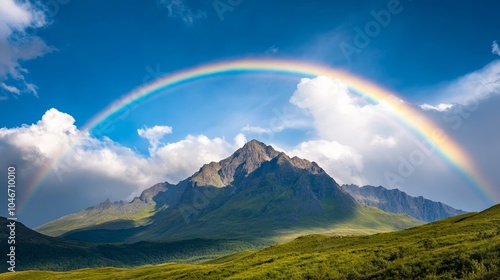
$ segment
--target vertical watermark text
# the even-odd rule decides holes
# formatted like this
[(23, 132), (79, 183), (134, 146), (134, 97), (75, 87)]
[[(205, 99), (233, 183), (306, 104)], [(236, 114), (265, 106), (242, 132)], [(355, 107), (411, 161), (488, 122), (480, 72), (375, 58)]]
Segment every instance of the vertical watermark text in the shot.
[(9, 166), (7, 170), (8, 180), (7, 184), (8, 204), (7, 203), (8, 209), (7, 225), (8, 231), (8, 236), (7, 240), (9, 253), (7, 254), (8, 260), (7, 259), (8, 267), (8, 271), (15, 272), (16, 258), (16, 246), (15, 248), (16, 240), (16, 223), (17, 219), (16, 214), (16, 168), (13, 166)]

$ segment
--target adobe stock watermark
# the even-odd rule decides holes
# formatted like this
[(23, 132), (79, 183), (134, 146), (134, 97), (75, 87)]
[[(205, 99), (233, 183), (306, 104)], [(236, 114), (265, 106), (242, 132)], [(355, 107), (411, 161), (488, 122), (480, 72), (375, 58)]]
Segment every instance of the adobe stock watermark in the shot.
[(152, 66), (146, 66), (145, 69), (147, 73), (142, 80), (143, 84), (145, 84), (156, 81), (157, 80), (162, 77), (166, 76), (169, 73), (165, 72), (162, 72), (160, 69), (160, 64), (155, 64), (157, 65), (153, 68)]
[(447, 137), (443, 131), (437, 130), (433, 134), (432, 139), (427, 139), (415, 140), (416, 148), (409, 153), (406, 157), (401, 155), (398, 158), (397, 173), (390, 171), (384, 172), (384, 177), (387, 183), (390, 188), (397, 188), (401, 189), (402, 184), (410, 177), (414, 174), (417, 169), (425, 163), (427, 159), (431, 157), (435, 152), (438, 146), (448, 140)]
[(400, 14), (404, 9), (403, 5), (401, 4), (400, 0), (389, 0), (385, 9), (379, 10), (380, 11), (371, 10), (370, 14), (373, 20), (368, 21), (363, 27), (357, 26), (353, 28), (355, 35), (352, 42), (343, 41), (339, 45), (340, 50), (349, 63), (352, 55), (361, 53), (363, 49), (369, 46), (374, 38), (380, 35), (383, 29), (388, 27), (391, 22), (392, 22), (393, 16)]
[(49, 14), (48, 15), (49, 18), (54, 18), (60, 11), (60, 7), (68, 4), (71, 0), (48, 0), (44, 2), (44, 4), (48, 9)]
[(8, 271), (15, 272), (16, 262), (16, 223), (17, 219), (16, 214), (16, 168), (13, 166), (9, 166), (7, 169), (7, 193), (8, 197), (7, 206), (8, 207), (7, 211), (8, 215), (7, 220), (7, 244), (10, 246), (7, 246), (9, 252), (7, 255), (8, 259), (7, 261), (8, 267)]
[[(209, 206), (212, 200), (221, 194), (221, 190), (219, 187), (209, 186), (205, 186), (199, 187), (195, 182), (192, 200), (188, 203), (184, 203), (180, 204), (178, 210), (181, 214), (186, 224), (190, 224), (192, 220), (201, 213), (201, 211)], [(230, 195), (234, 193), (235, 189), (234, 187), (233, 190)]]
[(212, 4), (214, 8), (215, 12), (216, 12), (220, 20), (220, 21), (224, 21), (225, 17), (225, 14), (229, 12), (233, 12), (235, 8), (242, 4), (244, 0), (214, 0)]
[(496, 91), (500, 91), (500, 85), (495, 85), (496, 81), (486, 81), (485, 77), (482, 75), (478, 77), (474, 92), (471, 98), (470, 98), (462, 105), (460, 104), (454, 105), (449, 109), (445, 111), (443, 115), (443, 119), (446, 123), (450, 125), (453, 130), (457, 130), (463, 125), (464, 121), (470, 118), (474, 112), (475, 112), (479, 109), (481, 101), (486, 99), (489, 95), (494, 94)]

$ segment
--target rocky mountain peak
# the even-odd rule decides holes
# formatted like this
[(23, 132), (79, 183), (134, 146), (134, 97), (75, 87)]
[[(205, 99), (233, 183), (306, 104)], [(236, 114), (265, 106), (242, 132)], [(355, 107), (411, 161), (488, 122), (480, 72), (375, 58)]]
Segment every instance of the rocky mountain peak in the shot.
[(263, 143), (258, 141), (254, 139), (247, 143), (241, 148), (236, 151), (232, 156), (222, 161), (221, 162), (222, 168), (227, 167), (227, 165), (236, 165), (245, 164), (245, 170), (248, 174), (260, 166), (264, 161), (269, 161), (280, 154), (272, 146), (268, 146)]
[(290, 158), (289, 156), (284, 153), (278, 153), (280, 154), (276, 157), (278, 165), (279, 164), (285, 164), (289, 165), (294, 168), (306, 170), (312, 174), (326, 174), (325, 172), (317, 163), (309, 161), (310, 160), (300, 158), (296, 156)]
[(262, 163), (269, 161), (280, 154), (272, 146), (268, 146), (263, 143), (256, 140), (252, 140), (248, 142), (241, 148), (236, 151), (229, 157), (217, 163), (213, 162), (205, 165), (190, 179), (199, 186), (212, 186), (221, 187), (229, 185), (233, 182), (236, 175), (246, 176), (262, 165)]
[(164, 183), (159, 183), (149, 188), (144, 190), (139, 197), (140, 200), (148, 204), (153, 204), (154, 202), (153, 198), (159, 193), (164, 191), (168, 188), (165, 186), (169, 184), (166, 182)]
[(95, 205), (94, 209), (99, 210), (105, 210), (110, 208), (113, 204), (109, 199), (110, 198), (106, 199), (106, 201), (99, 203), (96, 207)]

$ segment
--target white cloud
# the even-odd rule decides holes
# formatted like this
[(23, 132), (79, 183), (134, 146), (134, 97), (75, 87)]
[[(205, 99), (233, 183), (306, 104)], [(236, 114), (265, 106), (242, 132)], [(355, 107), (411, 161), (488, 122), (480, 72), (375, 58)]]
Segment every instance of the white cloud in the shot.
[(448, 110), (452, 108), (453, 106), (453, 104), (452, 104), (441, 103), (436, 106), (435, 106), (428, 104), (424, 104), (420, 105), (420, 108), (426, 111), (434, 110), (435, 111), (443, 112)]
[(500, 94), (500, 60), (495, 60), (481, 69), (465, 75), (452, 81), (447, 83), (443, 86), (432, 90), (434, 95), (437, 95), (441, 102), (445, 104), (452, 104), (467, 105), (476, 104), (481, 101), (489, 98), (492, 96)]
[(3, 0), (0, 9), (0, 38), (7, 38), (15, 32), (24, 32), (25, 28), (31, 27), (36, 28), (44, 26), (46, 24), (46, 20), (45, 15), (42, 10), (35, 8), (30, 2), (26, 1)]
[(159, 3), (167, 8), (169, 17), (181, 19), (185, 24), (192, 25), (196, 20), (205, 19), (207, 16), (206, 12), (201, 10), (194, 11), (188, 4), (186, 0), (159, 0)]
[(246, 132), (254, 133), (259, 134), (268, 134), (273, 132), (273, 130), (269, 128), (264, 128), (257, 126), (251, 126), (247, 125), (241, 129), (241, 131)]
[(333, 140), (337, 141), (341, 144), (348, 145), (358, 148), (367, 147), (375, 135), (392, 135), (397, 132), (397, 128), (391, 120), (388, 113), (387, 108), (382, 102), (375, 105), (368, 103), (364, 100), (350, 93), (346, 84), (338, 80), (333, 80), (327, 77), (320, 77), (313, 79), (302, 79), (290, 100), (291, 103), (304, 110), (312, 116), (314, 128), (320, 139)]
[(239, 148), (244, 146), (244, 144), (248, 142), (246, 136), (244, 134), (240, 133), (234, 138), (234, 141), (237, 147)]
[[(325, 77), (320, 77), (313, 79), (302, 79), (289, 102), (306, 111), (312, 117), (313, 131), (308, 133), (317, 140), (307, 140), (292, 148), (288, 148), (290, 154), (300, 156), (318, 162), (337, 182), (380, 185), (390, 188), (399, 188), (412, 195), (419, 195), (468, 209), (484, 205), (480, 195), (471, 191), (469, 183), (461, 179), (456, 170), (440, 157), (438, 152), (429, 147), (427, 140), (412, 132), (410, 120), (399, 121), (384, 103), (371, 104), (351, 93), (343, 82)], [(500, 63), (494, 62), (477, 73), (465, 76), (446, 86), (447, 90), (465, 94), (466, 89), (474, 89), (466, 82), (478, 82), (477, 74), (484, 79), (486, 89), (480, 91), (482, 97), (491, 97), (494, 93), (500, 76), (496, 70)], [(463, 136), (460, 140), (467, 143), (473, 134), (482, 144), (487, 139), (495, 139), (496, 134), (490, 125), (478, 124), (483, 118), (487, 118), (489, 124), (496, 119), (493, 114), (480, 111), (474, 118), (465, 119), (471, 115), (466, 112), (458, 112), (456, 116), (452, 116), (455, 122), (458, 118), (464, 123)], [(482, 146), (473, 141), (470, 150), (486, 149), (496, 161), (499, 157), (494, 145)], [(457, 132), (448, 124), (442, 127), (449, 137)], [(422, 114), (429, 114), (428, 118), (437, 118), (441, 115), (422, 110)], [(488, 112), (497, 108), (492, 104), (485, 105), (483, 100), (478, 100), (483, 102), (482, 109), (488, 107)], [(434, 107), (443, 110), (450, 106), (443, 104)], [(477, 160), (481, 162), (492, 162), (487, 160), (478, 156)], [(386, 174), (398, 176), (395, 180)], [(494, 100), (500, 100), (499, 96)], [(406, 122), (410, 122), (409, 128)]]
[(312, 118), (314, 132), (319, 140), (303, 142), (293, 149), (292, 153), (318, 162), (330, 174), (337, 180), (341, 182), (366, 183), (382, 182), (376, 171), (372, 173), (372, 169), (364, 170), (365, 162), (377, 162), (385, 158), (387, 154), (402, 153), (407, 149), (407, 145), (397, 145), (401, 142), (408, 143), (408, 135), (404, 133), (399, 123), (395, 123), (386, 105), (382, 101), (378, 104), (371, 104), (349, 92), (347, 85), (340, 81), (321, 76), (314, 79), (302, 79), (290, 100), (291, 103), (306, 111)]
[(184, 139), (174, 143), (169, 143), (159, 148), (149, 160), (149, 172), (165, 174), (165, 177), (174, 182), (184, 179), (191, 175), (203, 165), (213, 161), (218, 161), (232, 154), (238, 148), (241, 143), (242, 137), (238, 135), (235, 139), (236, 143), (231, 143), (221, 138), (215, 138), (211, 139), (204, 135), (193, 136), (189, 135)]
[(36, 86), (26, 80), (26, 75), (29, 71), (21, 66), (21, 61), (31, 60), (54, 50), (47, 46), (43, 40), (36, 36), (27, 34), (27, 29), (35, 29), (43, 27), (48, 23), (42, 7), (32, 4), (28, 1), (2, 0), (2, 5), (0, 5), (0, 50), (0, 81), (3, 85), (0, 89), (0, 93), (3, 93), (1, 99), (8, 99), (12, 94), (25, 93), (30, 93), (37, 97), (37, 90)]
[(0, 85), (0, 87), (9, 92), (18, 95), (21, 93), (19, 89), (13, 86), (9, 86), (2, 82)]
[(253, 126), (247, 125), (240, 129), (243, 132), (247, 132), (253, 134), (257, 134), (261, 136), (266, 135), (272, 135), (274, 134), (290, 128), (296, 129), (303, 128), (310, 126), (309, 122), (306, 120), (301, 118), (302, 114), (294, 114), (290, 113), (282, 114), (281, 112), (275, 111), (275, 115), (269, 122), (269, 127)]
[(363, 171), (363, 156), (357, 152), (354, 148), (339, 143), (335, 141), (319, 140), (304, 141), (298, 145), (292, 150), (286, 153), (292, 156), (296, 156), (315, 161), (328, 172), (331, 176), (336, 178), (340, 184), (345, 183), (356, 183), (361, 184), (363, 183), (363, 179), (357, 176)]
[[(11, 164), (23, 164), (22, 172), (19, 172), (19, 180), (23, 181), (27, 186), (34, 176), (47, 165), (51, 165), (53, 159), (60, 159), (49, 172), (49, 176), (40, 187), (40, 195), (28, 206), (37, 208), (41, 205), (47, 209), (57, 209), (60, 203), (64, 203), (66, 194), (79, 196), (78, 202), (63, 209), (69, 213), (94, 205), (108, 198), (112, 200), (129, 199), (139, 194), (142, 190), (159, 182), (167, 181), (173, 183), (186, 178), (198, 170), (203, 164), (213, 161), (218, 161), (228, 156), (245, 143), (247, 138), (242, 134), (237, 134), (232, 143), (220, 138), (209, 138), (203, 135), (194, 136), (190, 135), (178, 142), (163, 144), (158, 142), (161, 136), (172, 131), (171, 127), (159, 126), (140, 130), (142, 135), (150, 140), (152, 146), (157, 145), (150, 156), (145, 156), (108, 138), (96, 139), (87, 132), (81, 131), (74, 125), (75, 121), (72, 116), (51, 108), (43, 115), (42, 119), (35, 124), (12, 128), (0, 128), (0, 150), (2, 154), (0, 164), (4, 166)], [(49, 200), (42, 197), (51, 193)], [(59, 215), (66, 214), (55, 210)]]
[(371, 142), (370, 141), (370, 145), (375, 146), (382, 146), (391, 148), (397, 146), (397, 140), (392, 136), (385, 138), (379, 135), (375, 135)]
[(500, 56), (500, 48), (497, 42), (498, 41), (493, 41), (492, 46), (492, 53)]
[(61, 155), (61, 151), (68, 148), (75, 143), (79, 137), (84, 137), (84, 135), (80, 135), (73, 123), (75, 121), (70, 115), (62, 113), (54, 109), (50, 109), (45, 113), (40, 121), (30, 126), (25, 125), (21, 127), (10, 129), (4, 128), (0, 129), (0, 137), (5, 140), (6, 140), (25, 152), (29, 153), (30, 151), (35, 150), (41, 155), (48, 158), (53, 156), (57, 157)]
[(155, 126), (151, 128), (138, 129), (137, 131), (139, 136), (140, 136), (148, 140), (151, 146), (150, 150), (150, 154), (152, 154), (156, 151), (161, 139), (167, 134), (171, 134), (172, 132), (172, 127), (168, 126)]

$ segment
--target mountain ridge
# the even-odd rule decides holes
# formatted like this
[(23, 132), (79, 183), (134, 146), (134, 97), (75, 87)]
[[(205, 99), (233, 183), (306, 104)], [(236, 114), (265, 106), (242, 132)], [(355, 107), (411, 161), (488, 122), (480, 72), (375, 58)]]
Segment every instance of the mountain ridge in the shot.
[(376, 207), (386, 212), (406, 214), (416, 219), (426, 222), (431, 222), (458, 215), (468, 213), (465, 211), (454, 208), (441, 202), (432, 201), (421, 196), (417, 197), (413, 197), (398, 189), (387, 189), (382, 186), (377, 187), (368, 185), (361, 187), (352, 184), (346, 185), (345, 183), (342, 187), (353, 196), (356, 201), (362, 204)]
[[(70, 238), (94, 242), (111, 242), (107, 236), (120, 236), (114, 242), (133, 242), (145, 240), (179, 240), (203, 237), (216, 239), (229, 238), (257, 239), (292, 238), (304, 232), (318, 232), (339, 234), (362, 233), (372, 233), (406, 228), (420, 223), (402, 215), (389, 214), (374, 208), (360, 205), (331, 177), (316, 163), (296, 157), (291, 157), (256, 140), (252, 140), (223, 161), (207, 163), (191, 176), (175, 185), (166, 182), (154, 185), (129, 203), (111, 203), (107, 201), (96, 208), (81, 212), (80, 217), (74, 214), (37, 228), (40, 232), (50, 234), (58, 233)], [(92, 223), (92, 218), (97, 215), (106, 216), (106, 220), (99, 223)], [(85, 217), (89, 222), (83, 226), (77, 222)], [(113, 213), (124, 214), (117, 219), (113, 219)], [(127, 217), (123, 209), (128, 209), (131, 216)], [(71, 219), (72, 227), (66, 224)]]

